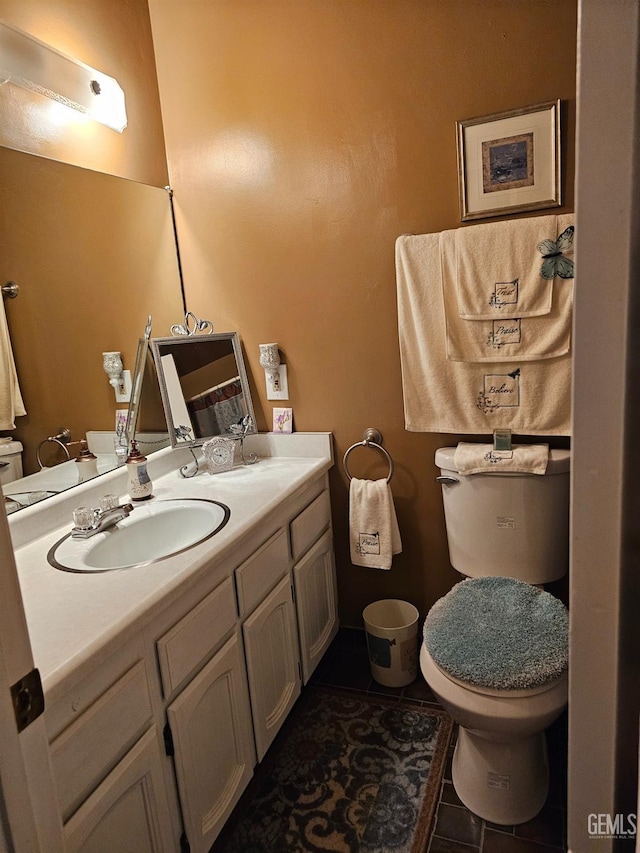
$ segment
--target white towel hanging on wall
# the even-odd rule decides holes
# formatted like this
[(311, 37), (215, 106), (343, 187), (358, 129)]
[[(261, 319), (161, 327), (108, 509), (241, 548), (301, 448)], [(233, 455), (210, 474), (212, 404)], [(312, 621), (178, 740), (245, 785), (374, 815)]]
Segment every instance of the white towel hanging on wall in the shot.
[(553, 280), (540, 275), (544, 258), (537, 246), (544, 240), (555, 241), (558, 234), (558, 216), (550, 215), (476, 225), (455, 229), (455, 271), (459, 317), (474, 320), (508, 317), (532, 317), (550, 314), (552, 304)]
[(0, 431), (11, 430), (15, 428), (15, 416), (25, 416), (26, 413), (19, 385), (4, 306), (4, 301), (0, 298)]
[(399, 237), (396, 242), (396, 260), (398, 316), (405, 422), (406, 429), (419, 432), (462, 433), (492, 433), (494, 429), (509, 428), (514, 432), (530, 435), (571, 435), (571, 358), (569, 353), (537, 362), (524, 362), (505, 356), (505, 361), (487, 364), (447, 360), (439, 234), (431, 234)]
[[(539, 316), (519, 317), (514, 306), (514, 315), (505, 313), (498, 318), (476, 320), (464, 319), (460, 316), (456, 293), (455, 243), (458, 229), (440, 232), (440, 257), (441, 261), (443, 298), (445, 314), (447, 359), (454, 361), (477, 362), (496, 362), (511, 358), (520, 361), (537, 361), (565, 355), (570, 351), (571, 340), (573, 295), (573, 279), (556, 279), (546, 283), (551, 285), (552, 301), (549, 313)], [(564, 221), (569, 218), (564, 216), (557, 219)], [(537, 264), (539, 270), (541, 264), (540, 255)]]
[(401, 539), (391, 490), (385, 478), (373, 481), (353, 478), (350, 480), (349, 501), (349, 532), (351, 561), (354, 565), (387, 570), (391, 568), (393, 555), (400, 553), (402, 549)]

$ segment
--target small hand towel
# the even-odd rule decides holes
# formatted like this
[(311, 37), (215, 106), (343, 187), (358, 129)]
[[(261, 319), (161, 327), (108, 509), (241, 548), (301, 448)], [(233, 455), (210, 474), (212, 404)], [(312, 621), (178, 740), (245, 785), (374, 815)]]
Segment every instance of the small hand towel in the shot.
[(10, 430), (15, 428), (15, 417), (26, 415), (18, 381), (3, 300), (0, 298), (0, 430)]
[(372, 481), (353, 478), (350, 482), (349, 503), (349, 530), (351, 561), (354, 565), (387, 570), (391, 568), (392, 556), (401, 552), (402, 546), (391, 490), (385, 479)]
[[(508, 315), (486, 320), (469, 320), (460, 317), (456, 297), (455, 230), (449, 230), (440, 233), (440, 255), (445, 316), (447, 359), (453, 361), (478, 362), (499, 362), (511, 357), (520, 361), (535, 361), (557, 357), (570, 352), (573, 308), (573, 281), (556, 278), (553, 282), (552, 304), (550, 312), (545, 315), (521, 318)], [(568, 227), (574, 219), (573, 215), (558, 216), (558, 228)]]
[(540, 275), (545, 258), (538, 246), (544, 241), (556, 241), (558, 234), (558, 216), (552, 215), (478, 225), (456, 229), (455, 239), (457, 292), (459, 314), (462, 318), (476, 320), (506, 317), (529, 317), (547, 315), (552, 309), (553, 280)]
[(472, 474), (485, 473), (509, 472), (516, 473), (545, 474), (548, 462), (549, 450), (548, 444), (532, 445), (515, 445), (511, 451), (495, 451), (492, 444), (481, 444), (461, 442), (457, 446), (454, 455), (454, 462), (457, 472), (463, 476)]

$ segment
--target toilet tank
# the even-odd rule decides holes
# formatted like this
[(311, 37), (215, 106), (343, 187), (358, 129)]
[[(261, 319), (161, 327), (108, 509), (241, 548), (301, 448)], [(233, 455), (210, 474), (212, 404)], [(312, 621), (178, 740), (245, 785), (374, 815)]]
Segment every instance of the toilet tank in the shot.
[(435, 461), (443, 476), (453, 478), (455, 482), (443, 483), (442, 490), (450, 560), (456, 570), (467, 577), (494, 576), (513, 577), (532, 584), (544, 584), (560, 579), (568, 571), (569, 539), (569, 484), (570, 450), (550, 449), (546, 474), (495, 473), (459, 475), (454, 464), (455, 446), (436, 450)]
[(10, 440), (5, 440), (0, 442), (0, 483), (4, 484), (22, 478), (23, 474), (22, 461), (22, 454), (23, 446), (20, 441)]

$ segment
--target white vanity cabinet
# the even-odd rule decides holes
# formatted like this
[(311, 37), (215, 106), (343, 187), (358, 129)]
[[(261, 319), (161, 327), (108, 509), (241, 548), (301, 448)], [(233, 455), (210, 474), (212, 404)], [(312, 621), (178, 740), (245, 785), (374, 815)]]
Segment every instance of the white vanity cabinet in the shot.
[(92, 657), (86, 657), (48, 699), (46, 718), (54, 775), (69, 853), (208, 853), (292, 707), (337, 630), (338, 616), (327, 474), (308, 479), (253, 526), (246, 525), (221, 553), (216, 551), (149, 611), (141, 611), (118, 647), (114, 642)]

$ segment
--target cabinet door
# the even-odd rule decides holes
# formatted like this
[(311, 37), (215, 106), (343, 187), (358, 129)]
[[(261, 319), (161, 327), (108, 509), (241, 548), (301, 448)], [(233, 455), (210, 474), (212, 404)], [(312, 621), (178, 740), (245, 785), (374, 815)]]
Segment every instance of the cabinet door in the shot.
[(295, 613), (292, 596), (290, 576), (286, 576), (264, 600), (243, 625), (243, 631), (258, 760), (262, 760), (269, 746), (299, 695), (301, 687)]
[(306, 555), (293, 568), (303, 678), (305, 685), (338, 630), (338, 619), (335, 565), (331, 532), (327, 531)]
[(174, 853), (178, 839), (173, 839), (162, 766), (164, 758), (156, 729), (154, 725), (136, 744), (64, 826), (66, 849), (70, 853), (139, 853)]
[(251, 717), (244, 665), (238, 637), (234, 635), (166, 710), (174, 744), (176, 773), (186, 833), (192, 853), (207, 853), (252, 775), (255, 762)]

